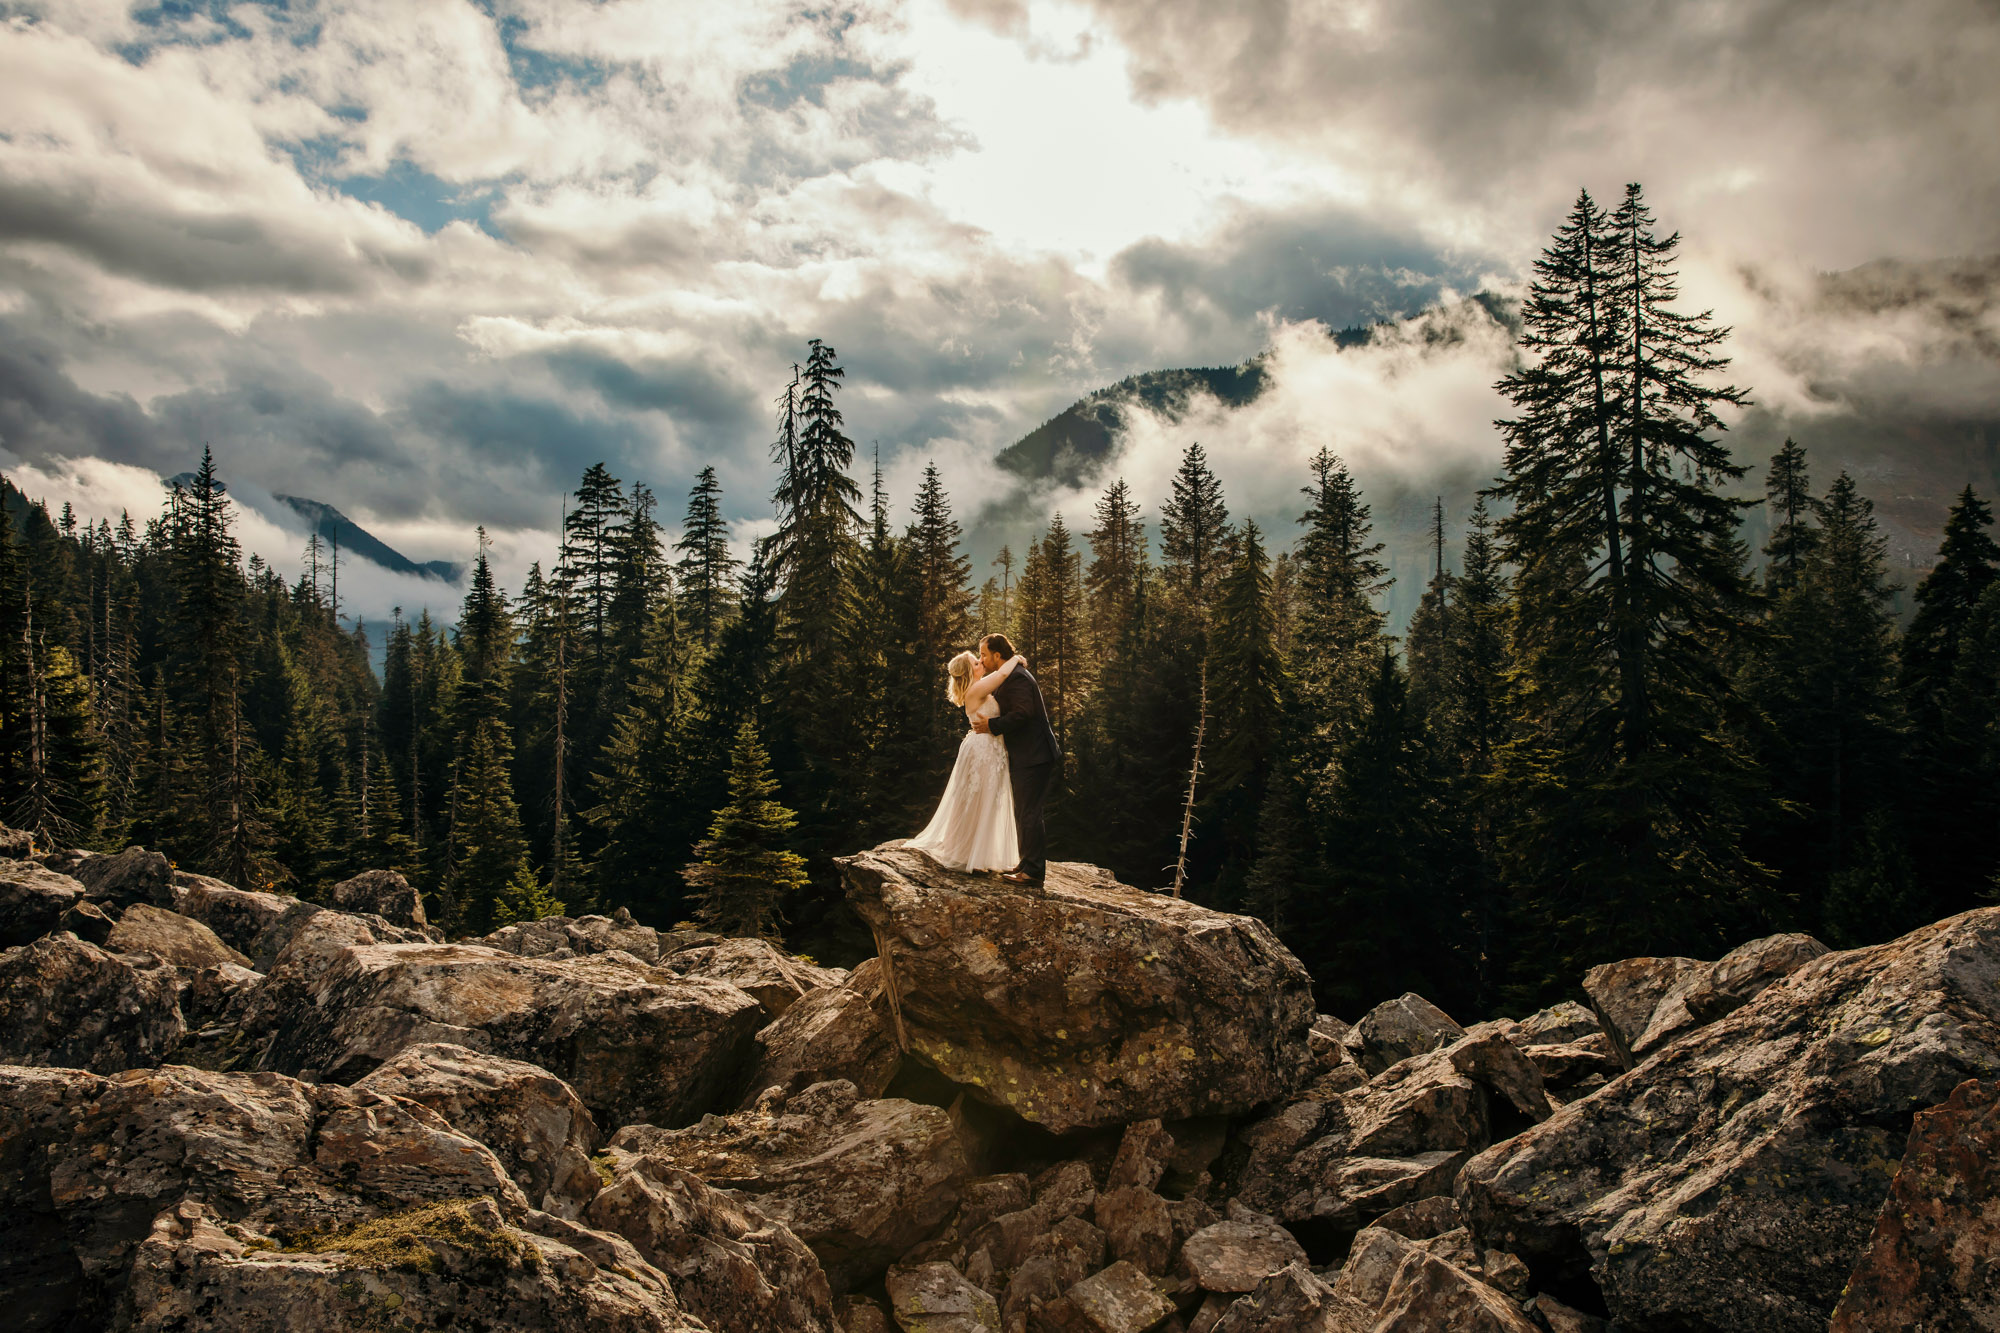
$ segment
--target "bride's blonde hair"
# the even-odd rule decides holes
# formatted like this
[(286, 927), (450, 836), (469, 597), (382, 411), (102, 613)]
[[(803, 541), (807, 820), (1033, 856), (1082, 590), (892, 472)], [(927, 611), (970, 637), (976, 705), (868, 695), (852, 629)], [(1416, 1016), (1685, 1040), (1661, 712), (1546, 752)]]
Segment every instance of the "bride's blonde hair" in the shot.
[(972, 682), (972, 668), (979, 661), (974, 653), (968, 650), (960, 653), (951, 659), (947, 666), (947, 698), (955, 705), (963, 707), (966, 693)]

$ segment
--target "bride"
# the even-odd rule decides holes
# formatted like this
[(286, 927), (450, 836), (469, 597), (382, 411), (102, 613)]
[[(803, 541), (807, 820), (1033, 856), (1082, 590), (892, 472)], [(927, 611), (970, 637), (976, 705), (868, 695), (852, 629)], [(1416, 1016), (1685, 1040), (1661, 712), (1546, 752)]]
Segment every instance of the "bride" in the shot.
[[(905, 846), (925, 853), (940, 864), (954, 870), (1004, 872), (1016, 866), (1020, 859), (1005, 743), (1000, 736), (969, 730), (961, 743), (955, 765), (936, 812), (928, 826)], [(964, 709), (968, 721), (977, 717), (993, 718), (999, 711), (992, 693), (1026, 659), (1018, 654), (993, 672), (984, 672), (977, 655), (967, 650), (954, 657), (947, 666), (947, 698)]]

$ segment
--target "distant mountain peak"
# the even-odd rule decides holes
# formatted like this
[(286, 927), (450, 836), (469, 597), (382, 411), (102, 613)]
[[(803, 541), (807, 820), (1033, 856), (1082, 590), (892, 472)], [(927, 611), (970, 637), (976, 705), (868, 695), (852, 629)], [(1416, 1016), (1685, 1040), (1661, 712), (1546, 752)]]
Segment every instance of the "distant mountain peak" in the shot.
[(415, 562), (392, 548), (329, 504), (304, 497), (277, 494), (273, 497), (288, 506), (312, 525), (312, 530), (347, 555), (373, 563), (391, 572), (429, 578), (449, 583), (460, 582), (465, 572), (464, 564), (442, 560)]

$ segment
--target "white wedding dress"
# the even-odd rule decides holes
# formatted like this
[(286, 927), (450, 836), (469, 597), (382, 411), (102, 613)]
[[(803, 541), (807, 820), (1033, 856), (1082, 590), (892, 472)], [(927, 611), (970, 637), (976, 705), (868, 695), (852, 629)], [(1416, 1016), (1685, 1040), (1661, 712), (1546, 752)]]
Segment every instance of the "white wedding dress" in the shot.
[[(924, 852), (946, 868), (970, 871), (1010, 871), (1020, 860), (1014, 816), (1006, 748), (1001, 736), (968, 731), (961, 743), (955, 765), (934, 817), (926, 828), (904, 846)], [(990, 696), (981, 703), (976, 714), (990, 719), (999, 712), (997, 701)]]

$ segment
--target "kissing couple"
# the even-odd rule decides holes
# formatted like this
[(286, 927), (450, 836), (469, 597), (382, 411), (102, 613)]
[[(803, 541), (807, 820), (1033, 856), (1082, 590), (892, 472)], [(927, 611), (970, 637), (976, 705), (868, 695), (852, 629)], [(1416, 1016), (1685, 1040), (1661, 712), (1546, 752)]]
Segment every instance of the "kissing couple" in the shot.
[(923, 831), (905, 844), (950, 869), (976, 872), (999, 871), (1004, 881), (1040, 887), (1046, 876), (1045, 802), (1062, 758), (1039, 687), (1006, 635), (992, 632), (979, 640), (977, 652), (963, 651), (947, 664), (946, 697), (963, 709), (971, 728), (961, 743), (956, 762), (934, 817)]

